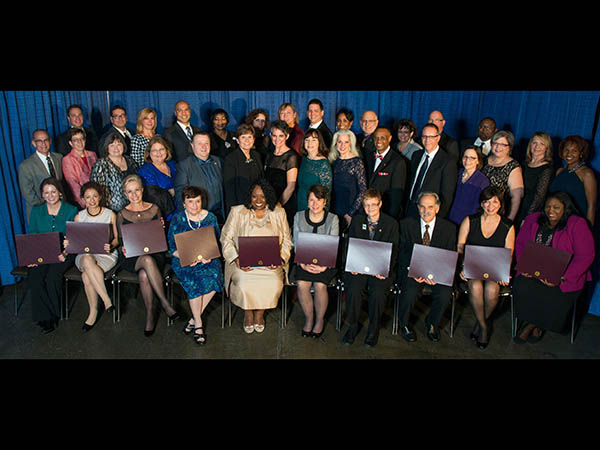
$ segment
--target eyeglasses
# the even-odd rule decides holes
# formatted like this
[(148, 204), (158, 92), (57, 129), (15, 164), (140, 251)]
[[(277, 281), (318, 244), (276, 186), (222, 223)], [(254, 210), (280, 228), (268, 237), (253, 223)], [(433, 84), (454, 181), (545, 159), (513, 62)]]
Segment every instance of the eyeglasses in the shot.
[(422, 135), (422, 140), (436, 139), (434, 138), (439, 137), (439, 134), (435, 135)]
[(503, 148), (509, 147), (509, 144), (494, 142), (493, 141), (492, 146), (497, 146)]

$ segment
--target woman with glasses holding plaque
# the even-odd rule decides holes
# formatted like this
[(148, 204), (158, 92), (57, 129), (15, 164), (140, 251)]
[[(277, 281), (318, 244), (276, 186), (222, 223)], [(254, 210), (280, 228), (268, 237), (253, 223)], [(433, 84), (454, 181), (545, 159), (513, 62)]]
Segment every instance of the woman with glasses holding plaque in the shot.
[[(465, 217), (460, 226), (458, 234), (457, 249), (459, 255), (464, 255), (466, 245), (494, 247), (503, 247), (511, 250), (511, 258), (515, 240), (515, 231), (511, 221), (503, 217), (504, 195), (496, 186), (488, 186), (482, 190), (479, 199), (482, 212)], [(484, 349), (488, 346), (491, 330), (490, 317), (497, 305), (499, 299), (500, 285), (507, 286), (507, 282), (476, 279), (466, 279), (464, 271), (460, 271), (460, 278), (468, 283), (469, 300), (476, 316), (476, 323), (471, 334), (471, 339), (476, 341), (478, 347)]]
[[(104, 245), (105, 254), (78, 254), (75, 259), (75, 265), (82, 273), (82, 280), (90, 309), (88, 317), (84, 322), (82, 328), (86, 332), (91, 330), (96, 323), (98, 312), (98, 296), (103, 302), (106, 312), (112, 312), (114, 307), (105, 285), (104, 274), (113, 268), (117, 262), (118, 232), (116, 226), (116, 214), (112, 210), (105, 206), (104, 193), (105, 189), (98, 182), (90, 181), (81, 186), (81, 197), (85, 200), (86, 207), (77, 213), (74, 219), (75, 222), (85, 222), (110, 224), (112, 240)], [(68, 236), (65, 237), (64, 244), (65, 248), (68, 247)]]
[[(264, 315), (265, 310), (275, 308), (287, 279), (289, 260), (293, 244), (285, 210), (277, 204), (276, 192), (266, 180), (260, 179), (250, 184), (244, 204), (232, 207), (221, 234), (222, 251), (225, 262), (225, 287), (232, 303), (244, 310), (244, 331), (248, 333), (264, 331), (265, 326)], [(246, 267), (240, 265), (238, 237), (278, 236), (279, 240), (281, 265)]]
[(526, 342), (539, 342), (546, 330), (562, 332), (566, 324), (566, 320), (586, 282), (592, 280), (589, 268), (594, 259), (595, 253), (594, 238), (584, 218), (580, 217), (576, 207), (568, 194), (561, 192), (554, 192), (547, 195), (543, 210), (527, 216), (516, 238), (515, 249), (516, 260), (519, 262), (526, 244), (530, 241), (565, 251), (573, 255), (558, 285), (543, 279), (534, 278), (532, 273), (516, 273), (513, 290), (516, 316), (522, 323), (513, 341), (518, 344)]
[[(28, 265), (27, 285), (31, 290), (32, 316), (34, 322), (41, 327), (43, 333), (54, 331), (60, 317), (60, 308), (64, 273), (74, 264), (74, 256), (62, 253), (58, 256), (59, 263), (52, 264)], [(50, 177), (43, 180), (40, 187), (40, 192), (44, 202), (39, 205), (33, 206), (29, 218), (29, 234), (59, 232), (61, 237), (65, 235), (67, 221), (73, 221), (77, 211), (76, 207), (64, 201), (64, 196), (60, 182), (54, 178)]]
[[(324, 326), (324, 317), (328, 303), (328, 287), (337, 272), (336, 268), (326, 267), (313, 264), (296, 264), (293, 269), (293, 277), (297, 283), (297, 294), (305, 316), (305, 323), (301, 335), (305, 337), (312, 337), (317, 338), (322, 335)], [(335, 236), (339, 236), (339, 220), (337, 216), (328, 212), (325, 208), (329, 197), (327, 187), (318, 184), (309, 187), (307, 197), (308, 209), (297, 212), (294, 218), (293, 229), (293, 239), (294, 247), (297, 246), (299, 232), (328, 234)], [(311, 285), (314, 289), (314, 300), (310, 292)]]
[(169, 252), (172, 256), (172, 268), (188, 297), (192, 316), (183, 329), (184, 334), (191, 335), (198, 345), (205, 345), (207, 339), (201, 315), (208, 304), (216, 293), (223, 291), (223, 274), (220, 260), (216, 258), (212, 259), (201, 259), (187, 266), (182, 266), (174, 235), (206, 227), (212, 226), (217, 240), (220, 232), (216, 216), (211, 212), (205, 209), (203, 205), (207, 204), (207, 192), (196, 186), (187, 186), (182, 189), (181, 198), (184, 210), (176, 213), (172, 219), (168, 233), (168, 240)]

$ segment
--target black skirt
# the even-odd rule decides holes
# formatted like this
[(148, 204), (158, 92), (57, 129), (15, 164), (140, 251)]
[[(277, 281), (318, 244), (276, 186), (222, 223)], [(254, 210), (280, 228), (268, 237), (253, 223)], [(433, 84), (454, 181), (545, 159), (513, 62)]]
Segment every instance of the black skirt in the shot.
[(337, 268), (328, 268), (323, 272), (318, 274), (314, 274), (306, 271), (297, 264), (293, 264), (290, 275), (290, 280), (294, 281), (320, 282), (326, 285), (330, 284), (337, 274)]

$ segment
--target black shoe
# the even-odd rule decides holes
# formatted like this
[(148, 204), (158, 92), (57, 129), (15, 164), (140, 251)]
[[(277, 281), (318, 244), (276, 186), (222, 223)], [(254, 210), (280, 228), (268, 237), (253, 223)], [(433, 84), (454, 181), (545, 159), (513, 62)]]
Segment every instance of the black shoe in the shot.
[(313, 335), (312, 331), (308, 331), (302, 330), (301, 335), (303, 337), (312, 337)]
[(378, 333), (376, 332), (368, 334), (366, 338), (364, 343), (365, 347), (371, 348), (375, 347), (378, 341)]
[(90, 325), (85, 322), (83, 323), (82, 330), (85, 332), (87, 332), (91, 330), (95, 325), (97, 321), (96, 319), (96, 322), (94, 324)]
[(401, 328), (401, 332), (402, 336), (406, 341), (411, 342), (415, 342), (417, 339), (415, 333), (406, 326), (405, 326)]
[(174, 315), (168, 316), (168, 320), (172, 322), (173, 322), (180, 319), (180, 315), (178, 311), (175, 311)]
[(154, 328), (150, 330), (144, 330), (144, 336), (149, 337), (153, 335), (155, 331), (155, 328)]
[(438, 342), (440, 339), (438, 328), (432, 325), (427, 325), (427, 337), (433, 342)]
[(108, 313), (113, 313), (115, 309), (114, 304), (110, 304), (112, 305), (108, 307), (105, 311)]
[(45, 334), (47, 334), (55, 330), (54, 321), (55, 320), (47, 320), (49, 321), (44, 321), (40, 323), (42, 333)]
[(470, 339), (474, 341), (476, 341), (480, 333), (480, 325), (477, 321), (470, 335)]
[(350, 345), (354, 343), (355, 338), (357, 330), (356, 327), (350, 327), (347, 331), (342, 339), (342, 343), (346, 345)]

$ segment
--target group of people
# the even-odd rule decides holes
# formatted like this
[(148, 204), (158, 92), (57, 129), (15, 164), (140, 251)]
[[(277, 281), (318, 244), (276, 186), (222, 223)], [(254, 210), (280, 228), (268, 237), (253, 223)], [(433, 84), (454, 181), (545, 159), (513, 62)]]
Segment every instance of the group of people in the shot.
[[(158, 135), (156, 113), (151, 107), (139, 111), (136, 130), (127, 130), (126, 108), (114, 105), (110, 113), (111, 128), (98, 139), (92, 129), (84, 127), (82, 109), (75, 105), (68, 109), (69, 130), (56, 137), (54, 153), (47, 130), (34, 130), (32, 144), (37, 151), (19, 166), (19, 183), (26, 202), (30, 233), (57, 231), (64, 234), (67, 220), (111, 223), (112, 240), (105, 245), (106, 254), (75, 256), (63, 251), (57, 264), (30, 266), (28, 281), (34, 294), (33, 320), (46, 332), (52, 331), (58, 322), (62, 274), (74, 264), (81, 270), (90, 310), (82, 329), (89, 331), (98, 320), (99, 298), (108, 312), (114, 307), (103, 283), (106, 271), (120, 269), (137, 272), (147, 313), (144, 333), (151, 337), (155, 326), (153, 299), (155, 294), (171, 320), (183, 314), (167, 302), (162, 282), (162, 270), (167, 258), (188, 297), (192, 314), (182, 330), (202, 346), (208, 341), (201, 314), (216, 293), (225, 291), (233, 304), (244, 310), (244, 333), (262, 332), (265, 327), (264, 311), (276, 307), (284, 285), (294, 282), (305, 319), (301, 336), (317, 338), (323, 333), (329, 286), (336, 277), (344, 278), (347, 329), (341, 341), (350, 346), (357, 336), (362, 302), (368, 301), (368, 323), (365, 346), (377, 345), (382, 314), (393, 282), (400, 287), (399, 323), (402, 337), (412, 343), (417, 337), (410, 323), (410, 311), (426, 285), (431, 293), (432, 307), (425, 320), (427, 337), (434, 342), (440, 339), (439, 322), (451, 297), (452, 288), (431, 280), (407, 276), (415, 243), (459, 252), (456, 282), (465, 281), (476, 321), (471, 336), (479, 348), (487, 348), (492, 330), (490, 321), (503, 283), (466, 278), (460, 266), (466, 244), (509, 248), (517, 262), (528, 240), (568, 251), (574, 255), (559, 285), (518, 272), (511, 283), (518, 317), (522, 323), (514, 342), (538, 341), (546, 330), (561, 331), (574, 299), (582, 292), (595, 254), (591, 229), (594, 223), (597, 189), (594, 173), (586, 164), (589, 153), (585, 139), (571, 135), (560, 142), (557, 155), (563, 162), (556, 171), (551, 136), (539, 131), (530, 138), (523, 162), (513, 158), (514, 136), (510, 131), (498, 130), (492, 117), (481, 119), (476, 137), (457, 141), (444, 132), (445, 120), (441, 111), (433, 111), (419, 133), (412, 119), (397, 120), (392, 128), (381, 126), (374, 110), (361, 113), (359, 134), (352, 132), (354, 112), (344, 108), (337, 111), (335, 133), (324, 123), (324, 105), (316, 98), (307, 104), (306, 114), (311, 126), (302, 131), (296, 108), (288, 102), (281, 105), (273, 122), (264, 109), (252, 110), (234, 132), (228, 130), (229, 116), (222, 108), (211, 113), (212, 131), (205, 131), (191, 124), (190, 104), (179, 100), (174, 109), (175, 123)], [(392, 243), (389, 275), (365, 274), (344, 271), (348, 237)], [(168, 253), (128, 258), (121, 234), (122, 224), (159, 219), (167, 232)], [(337, 267), (291, 263), (300, 231), (341, 236)], [(201, 260), (189, 266), (181, 266), (175, 235), (211, 225), (220, 244), (223, 259)], [(244, 236), (279, 236), (281, 264), (265, 267), (240, 267), (238, 238)]]

